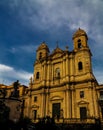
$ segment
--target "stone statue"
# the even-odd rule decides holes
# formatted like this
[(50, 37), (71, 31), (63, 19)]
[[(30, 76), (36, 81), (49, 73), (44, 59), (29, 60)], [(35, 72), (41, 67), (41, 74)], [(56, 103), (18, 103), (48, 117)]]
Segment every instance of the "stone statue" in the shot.
[(9, 97), (13, 97), (18, 98), (19, 96), (19, 90), (18, 89), (19, 85), (19, 81), (18, 79), (15, 83), (14, 81), (13, 88), (14, 86), (14, 90), (15, 91), (11, 92), (11, 96)]
[(14, 90), (17, 90), (19, 85), (19, 80), (15, 81), (17, 82), (14, 82), (13, 87), (14, 85)]

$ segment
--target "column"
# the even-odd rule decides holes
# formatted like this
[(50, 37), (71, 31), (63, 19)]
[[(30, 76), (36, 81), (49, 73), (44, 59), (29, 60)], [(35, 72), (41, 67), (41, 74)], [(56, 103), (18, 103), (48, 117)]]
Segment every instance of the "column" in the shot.
[[(42, 100), (41, 100), (41, 117), (44, 117), (45, 116), (46, 106), (45, 106), (45, 95), (44, 95), (44, 92), (41, 95)], [(44, 90), (43, 90), (44, 91)]]
[(46, 98), (46, 116), (49, 116), (49, 88), (47, 89)]
[(52, 66), (52, 85), (54, 82), (54, 69), (53, 62), (51, 68)]
[(64, 64), (65, 64), (63, 59), (63, 80), (64, 82), (65, 73), (65, 69)]
[(67, 112), (66, 101), (66, 91), (64, 91), (64, 98), (63, 111), (63, 117), (66, 118), (67, 118), (66, 112), (67, 114), (66, 110)]
[(73, 87), (72, 90), (72, 118), (76, 118), (76, 112), (75, 101), (76, 101), (75, 96), (75, 91)]
[[(67, 97), (66, 95), (67, 103), (66, 101), (67, 105), (67, 109), (66, 107), (67, 111), (67, 118), (71, 118), (69, 116), (70, 110), (70, 106), (69, 102), (70, 102), (69, 94), (69, 90), (67, 89), (66, 93)], [(67, 87), (68, 87), (68, 86), (67, 85)]]

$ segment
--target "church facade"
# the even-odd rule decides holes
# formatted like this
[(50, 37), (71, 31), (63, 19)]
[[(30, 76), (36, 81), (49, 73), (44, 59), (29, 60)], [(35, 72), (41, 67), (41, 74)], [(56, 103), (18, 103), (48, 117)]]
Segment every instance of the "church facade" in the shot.
[(34, 69), (33, 78), (31, 78), (28, 90), (28, 94), (23, 98), (25, 99), (24, 116), (30, 117), (35, 122), (38, 118), (42, 118), (48, 116), (52, 117), (56, 119), (79, 119), (100, 118), (102, 119), (103, 111), (102, 105), (103, 87), (102, 85), (99, 85), (93, 73), (92, 68), (92, 59), (91, 61), (92, 54), (88, 44), (88, 37), (85, 31), (79, 28), (73, 35), (72, 40), (73, 38), (73, 50), (71, 51), (68, 50), (67, 46), (65, 50), (60, 49), (58, 46), (54, 49), (52, 53), (50, 53), (49, 49), (46, 43), (45, 42), (41, 43), (36, 52), (36, 59), (34, 63)]

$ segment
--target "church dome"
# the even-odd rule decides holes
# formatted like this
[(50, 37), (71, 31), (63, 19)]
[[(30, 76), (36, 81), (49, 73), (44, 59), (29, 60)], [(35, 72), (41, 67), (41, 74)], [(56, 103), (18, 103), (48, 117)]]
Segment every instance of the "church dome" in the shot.
[(73, 35), (72, 39), (73, 37), (73, 39), (80, 36), (86, 36), (88, 40), (88, 38), (87, 35), (85, 31), (79, 28)]
[(49, 53), (49, 49), (45, 42), (42, 42), (40, 46), (38, 47), (37, 51), (40, 50), (44, 49), (48, 50)]

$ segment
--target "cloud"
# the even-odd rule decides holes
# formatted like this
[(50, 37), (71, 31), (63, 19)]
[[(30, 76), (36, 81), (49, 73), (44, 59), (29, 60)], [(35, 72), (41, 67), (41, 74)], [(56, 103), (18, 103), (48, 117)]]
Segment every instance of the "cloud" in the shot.
[[(6, 1), (8, 0), (3, 0), (2, 3), (3, 4), (9, 7), (9, 9), (8, 13), (12, 15), (13, 13), (17, 18), (24, 27), (25, 25), (25, 29), (29, 28), (29, 30), (34, 30), (35, 32), (38, 31), (39, 33), (45, 31), (43, 32), (47, 32), (51, 37), (55, 37), (53, 35), (56, 35), (56, 33), (61, 33), (60, 37), (61, 36), (64, 36), (61, 34), (64, 34), (63, 30), (59, 32), (60, 28), (67, 28), (68, 32), (70, 33), (78, 29), (79, 27), (84, 29), (89, 37), (90, 41), (89, 41), (93, 51), (93, 56), (95, 56), (96, 57), (92, 60), (95, 60), (95, 58), (102, 63), (103, 61), (102, 57), (103, 55), (103, 50), (102, 52), (103, 45), (102, 41), (103, 41), (103, 15), (103, 7), (102, 9), (103, 4), (103, 0), (62, 0), (35, 0), (9, 0), (9, 2)], [(25, 45), (23, 46), (13, 47), (9, 50), (13, 53), (21, 52), (25, 52), (29, 53), (34, 51), (37, 50), (32, 48), (36, 48), (32, 46), (34, 45)], [(98, 77), (99, 77), (99, 75), (100, 71), (97, 72), (95, 68), (95, 72)], [(13, 68), (10, 68), (15, 70), (11, 70), (13, 71), (17, 71)], [(51, 34), (52, 32), (53, 34), (52, 36)], [(101, 77), (100, 78), (102, 81)]]
[(7, 65), (1, 64), (0, 65), (0, 81), (1, 83), (5, 81), (5, 84), (10, 84), (16, 80), (19, 80), (21, 84), (26, 84), (26, 86), (29, 82), (29, 80), (32, 75), (31, 73), (21, 70), (17, 70), (14, 68)]
[(95, 70), (94, 73), (95, 76), (97, 81), (98, 81), (99, 84), (103, 84), (103, 73), (102, 75), (101, 70)]
[(32, 53), (35, 53), (37, 48), (39, 47), (37, 45), (29, 44), (28, 45), (24, 44), (25, 45), (15, 45), (8, 48), (6, 48), (7, 52), (14, 54), (17, 54), (15, 55), (20, 54), (24, 54), (22, 55), (26, 54), (32, 56), (31, 52)]
[(96, 37), (95, 41), (101, 41), (102, 37), (103, 24), (103, 7), (102, 9), (103, 1), (101, 0), (91, 0), (93, 1), (87, 0), (75, 0), (62, 0), (64, 1), (56, 0), (27, 0), (29, 1), (21, 0), (10, 0), (9, 3), (9, 5), (10, 7), (13, 13), (14, 11), (21, 21), (22, 24), (26, 26), (24, 27), (28, 27), (35, 30), (36, 29), (52, 31), (53, 29), (57, 29), (63, 26), (66, 26), (68, 29), (75, 30), (80, 27), (86, 30), (91, 38), (92, 38)]
[(1, 64), (0, 65), (0, 72), (3, 73), (1, 72), (6, 72), (13, 71), (13, 68), (9, 66)]

